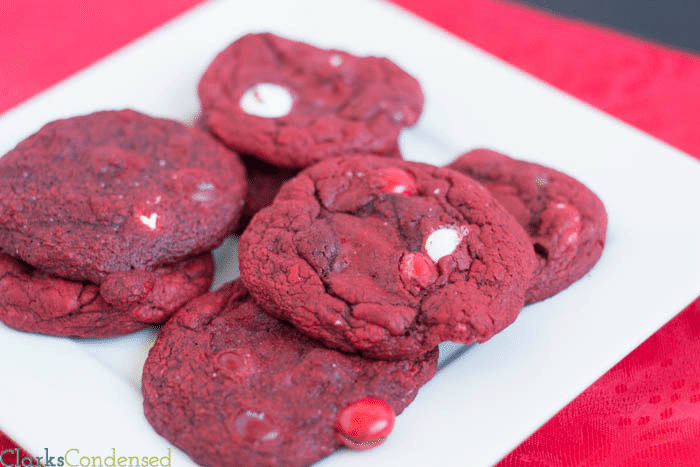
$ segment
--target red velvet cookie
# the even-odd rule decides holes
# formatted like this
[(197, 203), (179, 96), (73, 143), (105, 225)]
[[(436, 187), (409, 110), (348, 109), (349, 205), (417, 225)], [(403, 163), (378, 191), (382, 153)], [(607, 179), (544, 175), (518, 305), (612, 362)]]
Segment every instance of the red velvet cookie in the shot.
[(174, 263), (214, 248), (236, 227), (246, 188), (244, 169), (237, 156), (200, 129), (190, 128), (174, 121), (150, 117), (130, 110), (99, 112), (49, 123), (0, 159), (0, 250), (26, 262), (46, 273), (71, 280), (101, 283), (111, 274), (134, 270), (153, 271), (161, 266)]
[(607, 216), (603, 204), (595, 194), (579, 181), (556, 170), (533, 163), (512, 159), (502, 154), (486, 149), (478, 149), (464, 154), (448, 166), (482, 183), (527, 231), (538, 259), (536, 270), (526, 295), (526, 304), (534, 303), (554, 295), (578, 280), (591, 269), (600, 257), (604, 248), (607, 225)]
[(49, 275), (0, 252), (0, 321), (17, 330), (60, 336), (95, 337), (110, 337), (132, 333), (153, 324), (161, 324), (187, 302), (207, 292), (211, 284), (214, 271), (214, 261), (209, 252), (171, 266), (162, 266), (152, 271), (135, 270), (111, 274), (99, 285), (88, 282), (77, 282)]
[(207, 127), (230, 147), (239, 152), (252, 155), (275, 166), (293, 168), (303, 168), (323, 159), (353, 153), (364, 153), (382, 155), (394, 152), (401, 129), (415, 124), (423, 108), (423, 96), (418, 82), (388, 59), (373, 57), (359, 57), (337, 50), (323, 50), (304, 43), (284, 39), (269, 33), (247, 35), (235, 41), (215, 58), (201, 79), (198, 90), (202, 106), (202, 116)]
[(416, 359), (393, 362), (370, 360), (328, 349), (306, 337), (291, 326), (264, 313), (249, 297), (241, 282), (236, 280), (191, 302), (163, 327), (145, 363), (142, 380), (145, 416), (157, 432), (187, 453), (199, 464), (209, 466), (305, 466), (331, 454), (342, 445), (335, 428), (337, 416), (348, 404), (369, 397), (386, 400), (398, 414), (414, 399), (419, 388), (436, 373), (438, 354), (437, 348)]
[[(283, 184), (298, 174), (299, 170), (282, 168), (273, 166), (251, 156), (241, 155), (241, 159), (245, 167), (248, 186), (245, 202), (243, 207), (238, 231), (242, 232), (252, 217), (260, 210), (270, 205)], [(398, 145), (394, 151), (385, 157), (402, 158)]]
[(484, 341), (513, 322), (523, 305), (524, 293), (533, 272), (535, 258), (525, 232), (482, 186), (456, 171), (422, 164), (371, 157), (335, 158), (309, 167), (283, 186), (272, 205), (260, 211), (251, 222), (239, 242), (239, 262), (242, 279), (259, 305), (275, 316), (293, 323), (298, 329), (332, 347), (377, 358), (398, 359), (422, 354), (445, 340), (461, 343)]
[(241, 155), (241, 159), (245, 168), (248, 185), (245, 203), (242, 210), (241, 221), (238, 229), (241, 233), (254, 214), (263, 208), (271, 204), (274, 198), (283, 184), (297, 174), (299, 170), (280, 168), (266, 163), (250, 156)]

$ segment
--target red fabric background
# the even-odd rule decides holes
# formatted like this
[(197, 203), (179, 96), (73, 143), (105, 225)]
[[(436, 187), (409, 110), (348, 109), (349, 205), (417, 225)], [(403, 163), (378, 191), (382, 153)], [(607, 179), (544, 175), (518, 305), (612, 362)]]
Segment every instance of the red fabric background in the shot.
[[(700, 140), (696, 135), (700, 122), (700, 59), (695, 56), (637, 40), (604, 29), (556, 17), (516, 5), (488, 0), (393, 0), (400, 5), (559, 88), (699, 158)], [(502, 461), (498, 467), (527, 466), (700, 466), (700, 369), (696, 361), (700, 351), (700, 298), (601, 378)], [(97, 0), (87, 3), (28, 0), (21, 2), (0, 2), (0, 113), (28, 98), (201, 1), (199, 0), (157, 0), (150, 2)], [(0, 433), (0, 451), (16, 445)]]
[(41, 0), (2, 0), (0, 4), (0, 113), (58, 82), (151, 30), (202, 1), (198, 0), (155, 0), (151, 2), (138, 0), (123, 0), (117, 1), (97, 0), (84, 2)]

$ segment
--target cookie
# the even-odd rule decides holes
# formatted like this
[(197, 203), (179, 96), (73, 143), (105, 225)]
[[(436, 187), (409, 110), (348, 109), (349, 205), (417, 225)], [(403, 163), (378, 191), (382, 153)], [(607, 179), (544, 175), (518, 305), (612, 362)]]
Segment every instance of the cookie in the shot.
[(438, 349), (416, 359), (393, 362), (377, 361), (328, 349), (298, 332), (295, 328), (266, 314), (251, 300), (241, 282), (235, 281), (191, 302), (163, 327), (144, 365), (142, 381), (145, 416), (157, 432), (188, 454), (196, 463), (210, 467), (235, 465), (248, 466), (305, 466), (331, 454), (342, 445), (334, 428), (338, 413), (350, 403), (370, 396), (385, 400), (399, 413), (414, 399), (418, 389), (436, 373)]
[(98, 285), (111, 274), (134, 270), (152, 271), (214, 248), (236, 227), (246, 190), (244, 169), (237, 156), (200, 129), (190, 128), (170, 120), (154, 118), (129, 110), (99, 112), (49, 123), (0, 159), (0, 250), (35, 267), (48, 274), (75, 281), (89, 281)]
[[(273, 166), (251, 156), (241, 155), (241, 159), (244, 165), (248, 184), (247, 193), (242, 211), (241, 218), (238, 229), (239, 234), (243, 231), (252, 217), (260, 210), (270, 205), (283, 184), (298, 174), (299, 170), (282, 168)], [(398, 147), (385, 156), (401, 159), (401, 153)]]
[(235, 151), (253, 156), (278, 167), (303, 168), (321, 160), (346, 154), (363, 153), (381, 155), (394, 153), (401, 128), (416, 124), (423, 107), (423, 94), (417, 81), (388, 59), (373, 57), (358, 57), (339, 50), (327, 50), (265, 33), (246, 35), (235, 41), (215, 58), (201, 78), (198, 89), (202, 107), (202, 117), (207, 128)]
[(528, 234), (537, 257), (536, 271), (526, 294), (526, 304), (534, 303), (555, 295), (579, 279), (595, 265), (602, 253), (605, 243), (607, 224), (607, 216), (603, 203), (594, 193), (579, 181), (559, 171), (534, 163), (513, 159), (505, 155), (486, 149), (477, 149), (463, 155), (448, 166), (459, 171), (482, 183), (515, 218)]
[(238, 243), (241, 277), (256, 301), (270, 314), (293, 323), (299, 330), (331, 347), (376, 358), (398, 359), (416, 356), (447, 340), (460, 343), (483, 342), (512, 322), (523, 306), (524, 294), (536, 261), (526, 233), (484, 187), (456, 171), (422, 164), (375, 157), (333, 158), (306, 169), (283, 186), (272, 205), (260, 211), (251, 222)]
[(58, 336), (85, 337), (110, 337), (128, 334), (145, 328), (152, 324), (161, 324), (188, 301), (207, 292), (211, 284), (214, 271), (214, 261), (209, 252), (170, 266), (162, 266), (151, 272), (136, 270), (112, 274), (99, 285), (87, 282), (72, 281), (49, 275), (5, 254), (0, 253), (0, 322), (18, 330)]
[(254, 214), (263, 208), (271, 204), (283, 183), (292, 178), (298, 173), (298, 170), (281, 168), (266, 163), (250, 156), (241, 155), (241, 159), (245, 167), (248, 186), (244, 205), (242, 210), (241, 219), (238, 231), (241, 233)]

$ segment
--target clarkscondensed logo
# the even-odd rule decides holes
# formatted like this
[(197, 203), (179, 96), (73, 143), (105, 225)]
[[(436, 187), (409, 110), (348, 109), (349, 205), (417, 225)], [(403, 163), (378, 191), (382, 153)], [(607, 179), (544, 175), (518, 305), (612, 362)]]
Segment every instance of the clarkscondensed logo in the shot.
[(44, 448), (44, 456), (22, 456), (18, 448), (6, 449), (0, 452), (0, 464), (4, 467), (28, 467), (33, 466), (38, 467), (42, 466), (47, 467), (164, 467), (171, 467), (171, 450), (167, 449), (167, 455), (163, 456), (133, 455), (125, 455), (118, 453), (115, 448), (111, 448), (111, 453), (106, 455), (91, 455), (76, 448), (71, 448), (58, 455), (50, 453), (48, 449)]

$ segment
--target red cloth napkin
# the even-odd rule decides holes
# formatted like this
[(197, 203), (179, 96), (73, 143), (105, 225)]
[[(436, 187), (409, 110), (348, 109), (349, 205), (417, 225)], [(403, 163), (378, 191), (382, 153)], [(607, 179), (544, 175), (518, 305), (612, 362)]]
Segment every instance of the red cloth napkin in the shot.
[[(559, 18), (516, 5), (488, 0), (393, 0), (400, 5), (555, 86), (699, 158), (700, 140), (696, 135), (700, 122), (700, 59), (695, 56), (638, 40), (598, 27)], [(700, 298), (586, 390), (497, 465), (501, 467), (524, 466), (532, 467), (700, 465), (700, 369), (696, 361), (700, 351)], [(0, 2), (0, 112), (28, 98), (178, 14), (201, 0), (156, 0), (149, 2), (96, 0), (87, 4), (41, 0), (26, 0), (22, 2)], [(0, 452), (16, 445), (0, 433)]]

